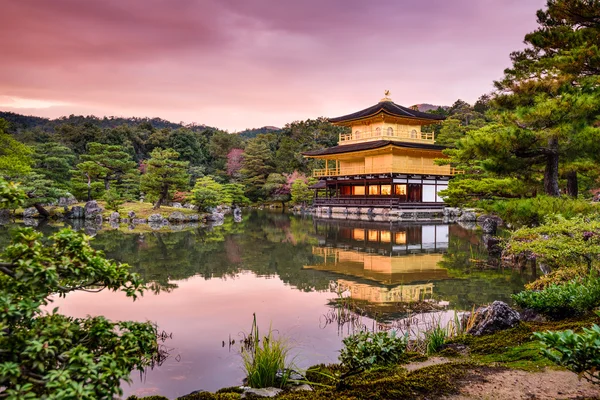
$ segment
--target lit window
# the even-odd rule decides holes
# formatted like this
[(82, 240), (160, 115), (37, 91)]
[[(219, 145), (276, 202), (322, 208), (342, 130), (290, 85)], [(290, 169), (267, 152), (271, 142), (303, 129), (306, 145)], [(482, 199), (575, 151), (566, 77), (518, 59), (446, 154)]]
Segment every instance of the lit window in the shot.
[(411, 138), (417, 138), (417, 133), (416, 129), (412, 129), (414, 130), (411, 130), (410, 135)]
[(390, 243), (391, 241), (391, 232), (389, 231), (381, 231), (380, 234), (380, 241), (384, 243)]
[(405, 196), (407, 192), (407, 185), (405, 184), (401, 184), (399, 185), (395, 185), (395, 194), (398, 195)]
[(378, 231), (376, 230), (368, 230), (368, 240), (370, 241), (377, 242), (378, 240)]
[(353, 189), (353, 194), (356, 195), (365, 195), (365, 187), (363, 186), (354, 186)]
[(377, 127), (375, 133), (376, 136), (381, 136), (381, 131), (380, 127)]
[(373, 186), (369, 186), (368, 192), (369, 190), (369, 195), (379, 195), (380, 193), (378, 184)]
[(398, 244), (406, 244), (406, 232), (404, 231), (400, 232), (396, 232), (395, 235), (395, 243)]
[(381, 185), (380, 190), (381, 195), (391, 195), (391, 185)]
[(354, 240), (364, 241), (365, 237), (365, 231), (362, 229), (354, 229), (353, 232), (353, 236)]
[(393, 136), (394, 131), (392, 127), (388, 127), (387, 132), (388, 136)]

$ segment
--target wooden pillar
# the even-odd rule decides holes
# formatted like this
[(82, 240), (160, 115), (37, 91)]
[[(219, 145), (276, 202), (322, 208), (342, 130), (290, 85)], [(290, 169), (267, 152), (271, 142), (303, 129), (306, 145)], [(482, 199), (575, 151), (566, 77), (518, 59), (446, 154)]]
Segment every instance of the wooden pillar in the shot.
[(330, 175), (328, 173), (328, 159), (325, 159), (326, 164), (325, 167), (325, 174), (326, 176)]

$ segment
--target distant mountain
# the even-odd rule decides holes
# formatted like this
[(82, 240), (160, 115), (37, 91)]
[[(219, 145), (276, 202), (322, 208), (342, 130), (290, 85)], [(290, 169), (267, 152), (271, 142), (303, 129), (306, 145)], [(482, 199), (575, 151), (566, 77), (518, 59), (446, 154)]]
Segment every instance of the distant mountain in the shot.
[(137, 126), (143, 123), (149, 123), (154, 129), (164, 129), (162, 128), (175, 129), (184, 127), (194, 130), (203, 130), (212, 128), (205, 125), (175, 123), (159, 118), (144, 118), (132, 117), (128, 118), (111, 116), (101, 118), (94, 116), (81, 116), (73, 115), (52, 119), (40, 117), (23, 115), (12, 112), (8, 112), (0, 111), (0, 117), (9, 122), (9, 132), (15, 132), (37, 128), (47, 131), (52, 131), (55, 127), (65, 124), (82, 125), (87, 123), (98, 126), (102, 128), (113, 128), (122, 125)]
[(419, 111), (424, 112), (432, 111), (436, 110), (441, 107), (443, 109), (447, 109), (450, 107), (446, 106), (441, 106), (425, 103), (421, 103), (423, 104), (417, 104), (415, 105)]
[(260, 134), (270, 133), (274, 133), (281, 130), (282, 129), (274, 126), (265, 126), (260, 128), (247, 129), (238, 133), (238, 135), (244, 138), (249, 139), (253, 138)]

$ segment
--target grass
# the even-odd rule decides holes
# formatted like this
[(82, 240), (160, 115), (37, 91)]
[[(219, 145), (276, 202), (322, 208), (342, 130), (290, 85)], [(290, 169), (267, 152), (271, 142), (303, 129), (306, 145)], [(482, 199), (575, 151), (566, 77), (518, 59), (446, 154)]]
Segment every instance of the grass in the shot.
[[(167, 218), (172, 212), (181, 212), (185, 215), (191, 215), (198, 214), (198, 211), (184, 208), (179, 208), (162, 206), (157, 210), (153, 210), (153, 204), (145, 202), (144, 203), (138, 202), (125, 202), (119, 208), (119, 213), (122, 218), (128, 218), (128, 214), (131, 210), (136, 214), (135, 218), (140, 219), (146, 219), (153, 214), (159, 214)], [(105, 209), (102, 214), (103, 218), (107, 219), (113, 211), (106, 209), (106, 205), (104, 201), (98, 201), (98, 204)], [(85, 206), (85, 202), (74, 204), (74, 205)]]
[[(278, 338), (274, 337), (271, 327), (266, 335), (261, 340), (255, 314), (254, 314), (252, 327), (241, 353), (243, 361), (243, 366), (246, 372), (248, 386), (255, 388), (276, 387), (285, 387), (289, 378), (289, 374), (293, 369), (293, 364), (288, 362), (290, 347), (287, 341), (283, 338)], [(276, 377), (280, 372), (280, 378)]]

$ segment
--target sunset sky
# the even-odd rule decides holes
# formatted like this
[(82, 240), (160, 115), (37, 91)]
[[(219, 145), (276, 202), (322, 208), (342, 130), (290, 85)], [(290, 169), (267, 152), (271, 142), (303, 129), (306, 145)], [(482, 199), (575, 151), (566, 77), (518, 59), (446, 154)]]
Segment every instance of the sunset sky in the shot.
[(347, 114), (375, 104), (388, 88), (395, 103), (409, 106), (416, 103), (451, 104), (458, 98), (473, 103), (481, 94), (491, 91), (493, 80), (501, 77), (503, 69), (509, 66), (509, 52), (523, 48), (523, 36), (536, 27), (535, 11), (544, 6), (545, 0), (134, 0), (0, 0), (0, 110), (51, 117), (73, 114), (159, 117), (176, 122), (205, 124), (233, 131), (268, 125), (280, 126), (295, 120)]

